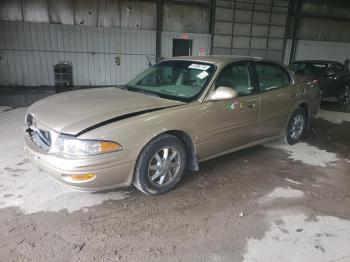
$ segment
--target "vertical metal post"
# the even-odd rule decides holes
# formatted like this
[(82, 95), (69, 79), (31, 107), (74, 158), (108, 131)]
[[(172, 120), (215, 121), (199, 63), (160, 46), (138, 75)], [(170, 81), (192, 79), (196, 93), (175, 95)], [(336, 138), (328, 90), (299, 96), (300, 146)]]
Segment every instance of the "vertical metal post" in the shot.
[(23, 4), (23, 0), (21, 0), (20, 3), (21, 8), (22, 22), (26, 21), (24, 19), (24, 15)]
[(209, 33), (211, 38), (210, 49), (209, 54), (212, 54), (214, 36), (215, 18), (216, 4), (216, 0), (210, 0), (210, 10), (209, 29)]
[(156, 62), (160, 61), (161, 59), (161, 34), (163, 26), (163, 0), (157, 0), (156, 9), (157, 7), (156, 14), (156, 54)]
[(256, 4), (256, 0), (254, 0), (252, 4), (253, 4), (252, 10), (252, 14), (250, 28), (250, 32), (249, 45), (248, 49), (249, 47), (248, 54), (250, 57), (251, 53), (251, 49), (252, 35), (254, 20), (254, 16)]
[(235, 24), (236, 8), (236, 1), (234, 1), (233, 4), (233, 12), (232, 25), (231, 36), (230, 51), (231, 56), (233, 53), (233, 49), (234, 33), (235, 26), (236, 22)]
[(268, 24), (268, 28), (267, 41), (265, 48), (265, 57), (268, 57), (268, 53), (270, 40), (271, 24), (273, 12), (274, 0), (272, 0), (270, 8), (270, 15)]
[(294, 21), (293, 28), (292, 39), (291, 52), (289, 60), (289, 64), (295, 60), (296, 51), (298, 38), (298, 34), (300, 25), (300, 21), (302, 17), (302, 8), (301, 10), (302, 4), (302, 0), (296, 0), (296, 6), (294, 14)]
[[(286, 61), (285, 60), (287, 45), (287, 41), (290, 35), (291, 28), (290, 24), (293, 20), (292, 21), (292, 17), (295, 7), (296, 0), (292, 0), (288, 7), (288, 11), (286, 24), (284, 36), (283, 47), (282, 58), (282, 62)], [(290, 57), (289, 57), (287, 62), (289, 63)]]

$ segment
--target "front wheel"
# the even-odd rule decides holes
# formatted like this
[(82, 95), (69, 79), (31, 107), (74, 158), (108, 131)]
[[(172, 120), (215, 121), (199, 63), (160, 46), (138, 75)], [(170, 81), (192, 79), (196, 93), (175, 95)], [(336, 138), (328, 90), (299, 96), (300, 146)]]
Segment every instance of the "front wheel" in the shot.
[(165, 193), (173, 189), (180, 180), (186, 169), (187, 156), (185, 146), (179, 138), (171, 135), (161, 135), (150, 142), (145, 146), (140, 155), (137, 162), (134, 177), (133, 185), (142, 192), (149, 195), (156, 195)]
[(306, 128), (306, 114), (304, 109), (300, 107), (294, 111), (294, 112), (290, 118), (283, 138), (283, 142), (287, 144), (292, 145), (298, 142), (304, 133)]

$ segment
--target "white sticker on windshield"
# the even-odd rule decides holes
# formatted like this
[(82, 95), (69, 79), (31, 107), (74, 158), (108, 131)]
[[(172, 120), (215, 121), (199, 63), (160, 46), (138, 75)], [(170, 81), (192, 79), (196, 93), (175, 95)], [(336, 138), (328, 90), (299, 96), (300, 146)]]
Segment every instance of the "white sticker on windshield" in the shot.
[(198, 78), (203, 79), (207, 77), (209, 75), (208, 72), (204, 71), (201, 72), (201, 73), (197, 75)]
[(192, 64), (187, 68), (202, 70), (206, 70), (210, 68), (210, 67), (209, 65), (197, 64)]

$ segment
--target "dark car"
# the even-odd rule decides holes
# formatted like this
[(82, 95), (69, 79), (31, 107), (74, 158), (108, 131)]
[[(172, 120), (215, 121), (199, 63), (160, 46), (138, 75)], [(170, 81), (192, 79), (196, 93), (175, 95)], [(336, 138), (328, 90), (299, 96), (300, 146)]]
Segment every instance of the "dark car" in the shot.
[(349, 103), (350, 71), (342, 63), (334, 61), (318, 60), (305, 60), (303, 61), (297, 61), (290, 64), (289, 68), (297, 75), (299, 75), (299, 79), (306, 81), (313, 81), (320, 84), (322, 100), (326, 98), (336, 98), (339, 103)]

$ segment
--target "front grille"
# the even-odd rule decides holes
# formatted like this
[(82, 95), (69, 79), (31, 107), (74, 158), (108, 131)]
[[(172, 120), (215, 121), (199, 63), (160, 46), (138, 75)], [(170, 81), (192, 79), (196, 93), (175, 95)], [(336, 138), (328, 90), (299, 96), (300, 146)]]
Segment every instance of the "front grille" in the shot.
[(51, 146), (51, 136), (49, 131), (48, 130), (44, 130), (42, 127), (38, 127), (38, 125), (32, 115), (28, 115), (26, 118), (26, 123), (27, 127), (26, 132), (28, 132), (30, 138), (33, 143), (39, 148), (43, 151), (47, 152), (50, 150)]

